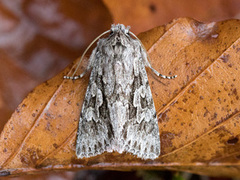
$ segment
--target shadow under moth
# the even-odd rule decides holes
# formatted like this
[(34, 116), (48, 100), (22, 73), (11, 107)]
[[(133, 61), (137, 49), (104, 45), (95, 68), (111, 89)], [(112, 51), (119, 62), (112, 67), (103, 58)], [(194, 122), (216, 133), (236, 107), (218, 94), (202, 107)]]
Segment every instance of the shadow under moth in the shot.
[[(156, 159), (160, 154), (160, 138), (158, 124), (156, 116), (156, 112), (146, 72), (145, 67), (149, 67), (159, 77), (171, 79), (177, 76), (166, 76), (159, 73), (151, 66), (148, 60), (148, 56), (146, 51), (140, 40), (130, 31), (130, 27), (126, 27), (120, 23), (116, 25), (112, 25), (111, 29), (103, 33), (94, 40), (85, 51), (72, 77), (64, 76), (67, 79), (77, 79), (83, 77), (86, 72), (91, 70), (91, 74), (80, 116), (79, 125), (77, 133), (76, 148), (76, 154), (78, 158), (87, 158), (98, 155), (104, 152), (109, 152), (116, 151), (120, 153), (126, 152), (131, 153), (142, 159)], [(74, 76), (85, 54), (92, 44), (99, 39), (97, 45), (90, 57), (86, 70), (78, 76)], [(99, 38), (108, 33), (108, 37), (100, 39)]]

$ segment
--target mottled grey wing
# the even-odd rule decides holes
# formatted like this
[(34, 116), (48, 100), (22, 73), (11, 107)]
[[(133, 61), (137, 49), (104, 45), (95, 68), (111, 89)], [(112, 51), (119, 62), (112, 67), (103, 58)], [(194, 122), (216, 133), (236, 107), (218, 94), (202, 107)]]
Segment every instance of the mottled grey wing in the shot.
[(124, 151), (129, 152), (143, 159), (153, 159), (157, 158), (160, 154), (160, 142), (159, 129), (157, 120), (156, 116), (156, 112), (147, 76), (142, 57), (138, 58), (137, 62), (135, 58), (134, 67), (134, 80), (132, 86), (132, 94), (131, 97), (133, 98), (128, 101), (131, 102), (130, 107), (129, 120), (125, 123), (124, 128), (122, 133), (122, 139), (125, 140), (121, 142), (119, 146), (120, 147), (119, 151), (120, 153)]
[(107, 102), (103, 98), (102, 90), (103, 86), (102, 80), (100, 78), (96, 69), (99, 66), (94, 66), (91, 73), (88, 87), (86, 93), (80, 117), (79, 125), (77, 133), (76, 152), (77, 157), (80, 158), (95, 156), (102, 153), (106, 151), (110, 152), (109, 148), (111, 144), (113, 137), (112, 129), (111, 124), (109, 121), (109, 115), (107, 106)]
[[(143, 159), (156, 159), (160, 154), (160, 145), (159, 132), (155, 109), (145, 68), (143, 58), (146, 58), (146, 54), (142, 55), (141, 46), (138, 41), (132, 40), (131, 45), (127, 47), (120, 45), (115, 46), (114, 51), (108, 48), (112, 48), (112, 44), (106, 44), (99, 40), (98, 46), (91, 55), (88, 69), (92, 66), (92, 70), (85, 98), (83, 105), (77, 134), (76, 153), (79, 158), (95, 156), (106, 151), (109, 152), (116, 151), (120, 153), (129, 152)], [(96, 49), (99, 49), (98, 53)]]

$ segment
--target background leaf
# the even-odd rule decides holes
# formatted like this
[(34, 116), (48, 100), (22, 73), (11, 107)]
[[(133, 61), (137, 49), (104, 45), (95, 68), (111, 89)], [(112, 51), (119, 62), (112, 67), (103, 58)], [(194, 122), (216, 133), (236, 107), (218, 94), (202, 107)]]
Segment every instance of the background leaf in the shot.
[[(154, 68), (166, 75), (178, 74), (177, 80), (160, 79), (148, 70), (148, 76), (157, 112), (160, 128), (162, 147), (162, 155), (154, 161), (142, 161), (129, 154), (107, 153), (87, 159), (77, 159), (75, 155), (75, 142), (77, 126), (82, 103), (88, 82), (89, 75), (75, 81), (63, 80), (63, 76), (71, 73), (69, 67), (52, 79), (34, 89), (19, 106), (6, 125), (0, 137), (0, 152), (4, 152), (0, 159), (2, 171), (14, 174), (43, 171), (53, 169), (92, 168), (127, 170), (134, 168), (146, 169), (162, 169), (183, 170), (210, 175), (237, 176), (236, 170), (229, 167), (238, 165), (239, 135), (239, 112), (238, 84), (240, 80), (237, 75), (239, 54), (239, 21), (234, 20), (216, 23), (202, 24), (190, 19), (179, 19), (164, 27), (159, 27), (144, 33), (139, 36), (147, 48)], [(214, 171), (210, 171), (213, 167)]]
[[(75, 95), (66, 95), (71, 99), (71, 103), (75, 103), (74, 98), (79, 102), (78, 107), (69, 107), (55, 97), (65, 97), (66, 93), (62, 95), (62, 80), (59, 75), (45, 84), (41, 85), (21, 103), (6, 125), (7, 121), (14, 110), (28, 92), (38, 84), (52, 77), (74, 59), (78, 57), (90, 42), (98, 35), (109, 28), (111, 23), (121, 23), (132, 26), (131, 30), (136, 34), (150, 29), (152, 30), (139, 35), (150, 54), (154, 68), (166, 74), (178, 74), (177, 83), (170, 82), (157, 78), (148, 70), (148, 77), (152, 81), (151, 86), (162, 132), (161, 136), (163, 156), (158, 160), (157, 169), (182, 170), (211, 175), (239, 176), (238, 165), (239, 155), (237, 151), (238, 147), (238, 93), (236, 73), (238, 68), (237, 63), (239, 26), (237, 21), (231, 21), (203, 24), (187, 19), (178, 19), (167, 25), (151, 29), (152, 28), (169, 22), (178, 17), (188, 16), (203, 22), (220, 21), (231, 18), (238, 18), (240, 2), (236, 0), (224, 1), (225, 0), (195, 1), (185, 0), (180, 2), (176, 1), (138, 1), (134, 0), (121, 2), (104, 0), (103, 2), (94, 0), (84, 1), (56, 1), (34, 0), (12, 1), (2, 0), (0, 4), (0, 75), (0, 130), (5, 125), (0, 137), (1, 145), (1, 154), (0, 159), (1, 175), (18, 174), (23, 174), (50, 170), (51, 163), (55, 161), (53, 169), (74, 169), (77, 163), (83, 163), (88, 168), (99, 162), (106, 162), (114, 157), (120, 162), (118, 154), (107, 155), (98, 159), (87, 161), (76, 161), (75, 157), (69, 160), (74, 150), (74, 133), (77, 123), (75, 117), (80, 111), (81, 101), (89, 78), (87, 78), (72, 85), (67, 84), (66, 92), (74, 91)], [(64, 122), (61, 117), (51, 116), (55, 113), (63, 114), (65, 119), (65, 112), (58, 112), (63, 106), (68, 107), (67, 111), (73, 113)], [(65, 153), (69, 151), (70, 156), (60, 156), (58, 151), (63, 147)], [(49, 141), (43, 142), (31, 135), (37, 135), (41, 138)], [(64, 141), (70, 141), (71, 145), (65, 149)], [(68, 179), (74, 175), (66, 174), (61, 177)], [(51, 101), (58, 103), (54, 109)], [(56, 128), (67, 133), (60, 134)], [(58, 124), (69, 127), (55, 127)], [(147, 168), (139, 165), (139, 169)], [(66, 121), (73, 122), (70, 126)], [(35, 100), (29, 98), (37, 96)], [(50, 106), (50, 113), (46, 110)], [(54, 122), (51, 118), (59, 120)], [(61, 163), (66, 164), (60, 168)], [(224, 87), (219, 87), (219, 82)], [(79, 92), (79, 87), (84, 92)], [(42, 124), (41, 128), (35, 127)], [(57, 153), (56, 158), (52, 153)], [(213, 86), (207, 86), (208, 82)], [(189, 95), (184, 91), (190, 91)], [(69, 71), (65, 69), (64, 74)], [(58, 134), (60, 139), (56, 138)]]
[[(27, 94), (31, 90), (38, 84), (54, 76), (75, 59), (80, 56), (91, 41), (102, 32), (109, 28), (112, 21), (109, 13), (101, 1), (95, 0), (86, 1), (64, 0), (59, 1), (35, 0), (12, 1), (2, 0), (0, 3), (0, 58), (1, 65), (0, 90), (0, 101), (2, 102), (0, 108), (1, 115), (0, 120), (0, 130), (2, 130), (3, 126), (14, 110)], [(94, 8), (94, 15), (88, 10)]]

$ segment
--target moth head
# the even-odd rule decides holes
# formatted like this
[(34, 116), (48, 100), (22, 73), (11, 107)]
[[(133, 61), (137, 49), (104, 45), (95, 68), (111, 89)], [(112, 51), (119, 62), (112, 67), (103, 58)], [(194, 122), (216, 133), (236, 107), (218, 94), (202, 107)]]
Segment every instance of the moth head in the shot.
[(116, 24), (118, 25), (112, 24), (110, 32), (110, 36), (111, 34), (122, 33), (126, 35), (129, 35), (129, 32), (130, 26), (125, 27), (123, 24)]
[(128, 45), (132, 39), (130, 35), (130, 30), (129, 32), (130, 26), (125, 27), (123, 24), (116, 24), (118, 25), (113, 24), (111, 27), (109, 37), (108, 36), (107, 41), (109, 41), (111, 45), (116, 46), (114, 45), (119, 45), (128, 46)]

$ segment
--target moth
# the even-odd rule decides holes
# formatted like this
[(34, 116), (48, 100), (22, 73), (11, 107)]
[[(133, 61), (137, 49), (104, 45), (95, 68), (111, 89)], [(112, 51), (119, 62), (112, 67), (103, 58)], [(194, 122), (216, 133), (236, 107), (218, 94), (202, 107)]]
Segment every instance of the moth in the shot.
[[(98, 36), (89, 46), (85, 51), (72, 77), (64, 76), (67, 79), (77, 79), (83, 77), (86, 72), (91, 70), (91, 74), (84, 101), (82, 107), (77, 134), (76, 147), (76, 154), (78, 158), (87, 158), (98, 155), (104, 152), (109, 152), (116, 151), (120, 153), (126, 152), (137, 156), (142, 159), (156, 159), (160, 154), (160, 140), (159, 129), (153, 100), (146, 72), (145, 67), (149, 67), (157, 76), (164, 78), (172, 79), (177, 76), (166, 76), (159, 73), (151, 66), (148, 60), (148, 56), (146, 51), (140, 40), (130, 31), (130, 27), (125, 27), (123, 24), (111, 25), (111, 29)], [(82, 59), (89, 48), (98, 39), (97, 45), (90, 57), (86, 70), (78, 76), (74, 76)], [(105, 38), (100, 39), (100, 37), (108, 33), (110, 34)]]

